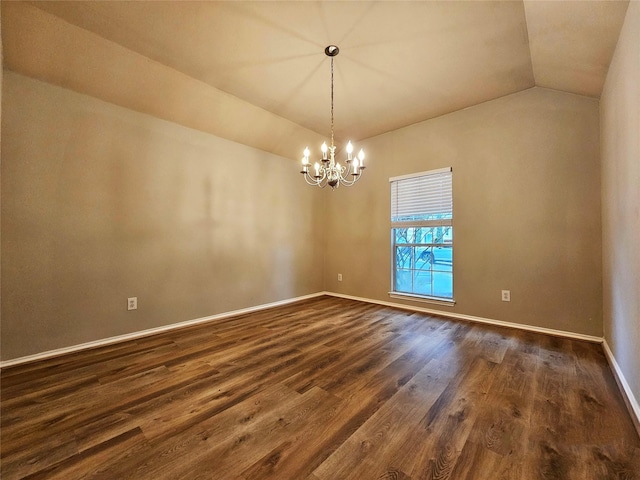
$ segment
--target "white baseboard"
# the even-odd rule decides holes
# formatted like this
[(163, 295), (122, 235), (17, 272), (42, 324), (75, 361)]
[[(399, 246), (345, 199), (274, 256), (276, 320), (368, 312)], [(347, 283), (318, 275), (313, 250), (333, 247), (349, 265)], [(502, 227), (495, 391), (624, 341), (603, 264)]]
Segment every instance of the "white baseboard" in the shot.
[(458, 319), (529, 331), (598, 343), (602, 343), (603, 339), (599, 337), (552, 329), (508, 322), (432, 309), (382, 301), (325, 291), (275, 302), (186, 321), (169, 325), (85, 343), (0, 362), (0, 369), (8, 367), (77, 352), (83, 350), (135, 339), (184, 327), (213, 321), (237, 315), (249, 313), (296, 302), (325, 295), (337, 297), (398, 308), (406, 310), (415, 311)]
[(605, 338), (603, 340), (603, 347), (605, 354), (613, 372), (619, 387), (622, 392), (626, 404), (634, 422), (638, 435), (640, 435), (640, 406), (637, 399), (635, 398), (634, 394), (612, 352)]
[(387, 306), (441, 316), (457, 319), (464, 320), (504, 327), (523, 330), (550, 335), (564, 337), (596, 343), (602, 343), (603, 338), (594, 336), (565, 331), (509, 322), (498, 320), (455, 313), (444, 311), (383, 301), (375, 300), (347, 295), (331, 292), (324, 292), (326, 295)]
[(53, 350), (0, 362), (0, 369), (18, 365), (51, 358), (92, 348), (109, 345), (125, 341), (132, 340), (185, 327), (202, 323), (210, 322), (234, 316), (258, 311), (288, 304), (324, 295), (325, 291), (312, 294), (288, 299), (238, 310), (223, 313), (145, 330), (94, 341)]

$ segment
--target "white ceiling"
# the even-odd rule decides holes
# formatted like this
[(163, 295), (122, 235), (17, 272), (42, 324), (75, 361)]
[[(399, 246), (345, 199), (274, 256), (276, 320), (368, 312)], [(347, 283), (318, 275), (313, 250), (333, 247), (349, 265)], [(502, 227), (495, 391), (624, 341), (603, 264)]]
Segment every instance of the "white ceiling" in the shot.
[(329, 131), (330, 62), (323, 52), (326, 45), (337, 44), (341, 52), (335, 59), (335, 119), (337, 136), (362, 139), (536, 86), (540, 86), (599, 98), (627, 7), (627, 1), (526, 1), (420, 1), (354, 2), (232, 1), (188, 2), (116, 1), (29, 2), (36, 7), (119, 45), (324, 136)]

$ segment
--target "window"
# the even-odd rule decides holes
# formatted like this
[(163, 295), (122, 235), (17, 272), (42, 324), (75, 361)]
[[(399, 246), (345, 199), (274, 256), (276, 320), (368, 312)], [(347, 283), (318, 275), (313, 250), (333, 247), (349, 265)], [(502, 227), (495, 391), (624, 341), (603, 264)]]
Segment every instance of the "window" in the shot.
[(453, 231), (452, 172), (451, 167), (390, 179), (391, 195), (392, 294), (415, 296), (422, 298), (449, 302), (453, 302)]

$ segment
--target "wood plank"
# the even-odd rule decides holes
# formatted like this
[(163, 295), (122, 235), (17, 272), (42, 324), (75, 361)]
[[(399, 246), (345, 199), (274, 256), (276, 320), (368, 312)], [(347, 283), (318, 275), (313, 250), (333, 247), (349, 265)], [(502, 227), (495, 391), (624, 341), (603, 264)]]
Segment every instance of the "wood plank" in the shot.
[[(327, 459), (314, 473), (320, 479), (329, 478), (354, 479), (383, 477), (394, 472), (400, 477), (409, 478), (407, 474), (390, 465), (392, 456), (403, 443), (411, 441), (412, 425), (424, 416), (446, 387), (450, 380), (450, 369), (440, 361), (433, 359), (376, 412)], [(388, 466), (383, 473), (380, 466)]]
[(249, 480), (402, 479), (443, 479), (506, 480), (640, 478), (640, 441), (600, 346), (567, 339), (449, 319), (340, 298), (318, 297), (297, 303), (164, 332), (160, 334), (2, 370), (0, 382), (0, 475), (5, 480), (28, 478), (91, 478), (158, 480), (168, 478)]
[(495, 370), (495, 377), (502, 380), (493, 383), (484, 402), (480, 403), (477, 419), (469, 436), (451, 473), (451, 478), (472, 478), (478, 472), (493, 472), (496, 479), (519, 479), (524, 477), (522, 470), (522, 460), (526, 456), (528, 444), (525, 433), (528, 429), (533, 405), (533, 393), (536, 384), (537, 358), (515, 347), (508, 350), (502, 362)]

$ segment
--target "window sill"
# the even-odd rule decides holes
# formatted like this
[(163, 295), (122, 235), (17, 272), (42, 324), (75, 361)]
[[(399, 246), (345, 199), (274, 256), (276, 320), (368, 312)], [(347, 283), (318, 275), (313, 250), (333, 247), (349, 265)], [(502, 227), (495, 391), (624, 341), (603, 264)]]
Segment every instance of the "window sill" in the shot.
[(444, 306), (454, 306), (456, 301), (441, 299), (442, 298), (424, 296), (405, 293), (393, 292), (388, 292), (390, 297), (393, 298), (402, 299)]

